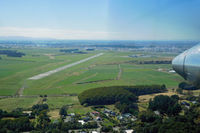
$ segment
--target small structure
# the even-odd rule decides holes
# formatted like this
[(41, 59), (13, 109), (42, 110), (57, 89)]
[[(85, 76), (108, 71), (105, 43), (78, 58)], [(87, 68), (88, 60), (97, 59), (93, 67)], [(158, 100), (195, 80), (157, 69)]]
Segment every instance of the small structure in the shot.
[(56, 124), (60, 122), (58, 120), (54, 120), (53, 123), (54, 124)]
[(72, 120), (73, 119), (69, 116), (67, 116), (64, 120), (64, 122), (71, 122)]
[(169, 70), (169, 73), (175, 73), (175, 71), (173, 70)]
[(88, 132), (82, 131), (78, 132), (81, 133), (86, 133)]
[(90, 117), (85, 117), (82, 119), (86, 122), (90, 120)]
[(159, 111), (155, 111), (153, 112), (157, 115), (160, 115), (160, 112)]
[(193, 104), (196, 104), (198, 102), (196, 101), (192, 101)]
[(69, 116), (75, 116), (75, 113), (70, 113)]
[(124, 118), (124, 117), (120, 115), (121, 116), (117, 116), (118, 121), (119, 120), (123, 120)]
[(96, 111), (93, 111), (92, 114), (96, 116), (98, 116), (100, 113)]
[(181, 105), (191, 106), (190, 105), (190, 104), (184, 101), (180, 103), (182, 104)]
[(111, 111), (110, 114), (111, 116), (115, 116), (117, 114), (115, 112)]
[(98, 121), (101, 121), (102, 120), (101, 117), (96, 117), (97, 122)]
[(189, 109), (190, 109), (190, 106), (185, 105), (186, 108)]
[(129, 130), (125, 130), (125, 133), (133, 133), (135, 131), (132, 129), (127, 129)]
[(24, 114), (28, 114), (28, 116), (31, 116), (32, 111), (23, 111)]
[(134, 116), (132, 116), (131, 120), (134, 121), (136, 121), (138, 119)]
[(104, 114), (107, 116), (116, 116), (116, 113), (113, 111), (105, 108), (104, 110)]
[(130, 113), (126, 113), (121, 115), (126, 118), (130, 118), (132, 115)]
[(85, 124), (85, 121), (83, 120), (79, 120), (77, 121), (83, 125)]
[(108, 109), (105, 108), (104, 111), (104, 113), (109, 113), (109, 115), (112, 111)]

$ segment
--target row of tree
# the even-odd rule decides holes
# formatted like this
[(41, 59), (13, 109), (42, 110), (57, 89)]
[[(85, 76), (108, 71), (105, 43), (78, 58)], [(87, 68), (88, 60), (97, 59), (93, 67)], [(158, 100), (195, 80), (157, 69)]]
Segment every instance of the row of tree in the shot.
[(181, 82), (181, 84), (180, 82), (178, 86), (180, 89), (187, 90), (196, 90), (200, 88), (200, 86), (197, 86), (190, 83), (185, 82)]
[(79, 100), (82, 105), (104, 105), (113, 104), (117, 102), (124, 103), (129, 103), (128, 101), (132, 102), (136, 102), (138, 98), (137, 97), (137, 96), (147, 94), (158, 93), (166, 91), (166, 89), (165, 85), (148, 85), (144, 86), (119, 86), (103, 87), (90, 89), (83, 92), (78, 96)]
[(78, 97), (81, 104), (84, 105), (88, 106), (91, 105), (106, 105), (113, 104), (119, 101), (122, 101), (127, 100), (132, 102), (136, 102), (138, 98), (134, 94), (123, 88), (107, 87), (103, 87), (99, 88), (96, 88), (88, 90), (85, 91), (80, 94), (79, 95)]
[(86, 52), (80, 51), (78, 50), (80, 49), (61, 49), (60, 52), (69, 53), (73, 53), (82, 54), (86, 54)]
[(145, 85), (131, 86), (122, 86), (123, 88), (133, 93), (137, 96), (149, 94), (159, 93), (167, 91), (166, 87), (163, 83), (163, 85)]
[(154, 60), (150, 61), (140, 61), (139, 64), (171, 64), (173, 62), (170, 60)]
[(25, 56), (25, 54), (21, 52), (17, 52), (16, 50), (0, 50), (0, 55), (6, 55), (12, 57), (20, 57)]

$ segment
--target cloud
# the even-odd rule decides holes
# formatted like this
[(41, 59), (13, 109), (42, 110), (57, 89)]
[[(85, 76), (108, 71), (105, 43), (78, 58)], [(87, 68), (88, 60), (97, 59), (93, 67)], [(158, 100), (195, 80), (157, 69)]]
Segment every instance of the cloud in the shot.
[(40, 38), (44, 38), (61, 39), (109, 39), (109, 36), (112, 35), (112, 36), (117, 33), (112, 32), (100, 31), (91, 31), (75, 30), (57, 29), (39, 28), (29, 28), (11, 27), (0, 27), (0, 36), (20, 36), (27, 37)]

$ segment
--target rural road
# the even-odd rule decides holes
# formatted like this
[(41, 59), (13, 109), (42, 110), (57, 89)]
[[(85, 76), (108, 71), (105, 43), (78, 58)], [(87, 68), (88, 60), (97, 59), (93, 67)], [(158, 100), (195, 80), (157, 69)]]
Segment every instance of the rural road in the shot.
[(29, 78), (27, 79), (31, 80), (35, 80), (42, 79), (43, 78), (51, 75), (58, 72), (71, 67), (87, 61), (100, 56), (104, 54), (102, 53), (98, 53), (100, 54), (97, 54), (93, 56), (86, 58), (76, 62), (66, 65), (62, 67), (60, 67), (56, 69), (43, 73)]

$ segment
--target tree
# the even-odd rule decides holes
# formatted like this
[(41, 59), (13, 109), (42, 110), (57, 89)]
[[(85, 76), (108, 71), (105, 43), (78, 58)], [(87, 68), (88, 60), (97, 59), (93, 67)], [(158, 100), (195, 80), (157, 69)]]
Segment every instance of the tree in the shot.
[(130, 102), (116, 102), (115, 105), (116, 108), (119, 109), (120, 112), (123, 113), (130, 113), (134, 115), (136, 115), (138, 112), (138, 107), (136, 103)]
[(154, 98), (154, 99), (149, 101), (149, 107), (148, 107), (149, 109), (154, 111), (157, 110), (163, 115), (166, 114), (170, 116), (175, 115), (176, 115), (181, 111), (181, 107), (178, 103), (178, 97), (174, 95), (174, 96), (171, 97), (163, 95), (159, 95), (155, 97)]
[(181, 88), (177, 88), (179, 89), (176, 89), (176, 92), (180, 94), (183, 94), (183, 90)]
[(184, 89), (187, 84), (186, 82), (182, 82), (180, 83), (179, 83), (178, 87), (182, 89)]
[(47, 112), (48, 111), (44, 110), (43, 111), (42, 110), (38, 116), (36, 116), (35, 122), (35, 126), (36, 128), (45, 129), (47, 126), (48, 128), (48, 126), (50, 122), (49, 115), (48, 117)]
[(59, 114), (62, 116), (66, 116), (67, 114), (66, 107), (63, 106), (60, 110)]
[(113, 128), (112, 130), (112, 126), (104, 126), (101, 128), (102, 132), (112, 132)]
[(172, 95), (171, 98), (178, 101), (179, 100), (179, 96), (177, 95)]

